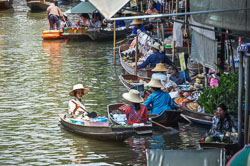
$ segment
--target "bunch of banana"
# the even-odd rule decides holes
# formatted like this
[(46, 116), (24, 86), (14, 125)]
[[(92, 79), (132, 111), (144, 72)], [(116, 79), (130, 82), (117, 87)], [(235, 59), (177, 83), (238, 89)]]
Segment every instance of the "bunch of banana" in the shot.
[(201, 82), (202, 81), (198, 78), (196, 78), (196, 83), (200, 84)]

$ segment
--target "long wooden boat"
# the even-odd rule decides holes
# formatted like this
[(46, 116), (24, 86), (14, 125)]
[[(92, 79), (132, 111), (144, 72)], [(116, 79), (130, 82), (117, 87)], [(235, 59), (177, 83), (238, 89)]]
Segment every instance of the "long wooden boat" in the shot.
[(0, 0), (0, 9), (8, 9), (12, 7), (13, 1), (14, 0)]
[[(89, 28), (86, 32), (87, 35), (93, 40), (112, 40), (113, 38), (114, 33), (113, 30), (98, 28)], [(123, 37), (123, 38), (127, 36), (128, 30), (126, 29), (117, 29), (116, 32), (116, 38), (118, 39)]]
[[(177, 105), (179, 105), (181, 110), (183, 111), (182, 114), (184, 115), (193, 122), (209, 127), (212, 125), (212, 121), (213, 115), (211, 114), (203, 113), (191, 110), (186, 106), (190, 101), (191, 100), (184, 101), (180, 103), (176, 102), (178, 101), (177, 99), (179, 98), (175, 98), (174, 101)], [(185, 97), (184, 99), (186, 99)]]
[[(119, 123), (113, 116), (115, 114), (122, 114), (120, 110), (118, 110), (119, 107), (125, 104), (113, 104), (107, 105), (108, 118), (110, 121), (112, 123), (116, 125), (122, 125), (120, 121)], [(133, 126), (134, 130), (135, 130), (136, 134), (141, 135), (148, 134), (152, 134), (152, 123), (148, 123), (150, 124), (147, 124), (143, 126)]]
[(121, 45), (119, 48), (119, 52), (120, 62), (123, 68), (128, 74), (132, 75), (136, 75), (136, 74), (140, 77), (143, 78), (150, 79), (151, 76), (153, 72), (150, 70), (145, 69), (141, 70), (136, 73), (135, 71), (135, 69), (133, 65), (134, 65), (134, 62), (131, 62), (123, 60), (122, 55), (121, 53), (126, 50), (128, 50), (130, 45), (128, 44), (124, 45)]
[[(71, 122), (69, 118), (66, 117), (66, 114), (61, 114), (59, 115), (60, 119), (60, 123), (62, 127), (71, 132), (76, 133), (85, 137), (91, 138), (99, 140), (110, 141), (123, 141), (128, 138), (132, 136), (135, 132), (133, 128), (122, 127), (116, 126), (118, 127), (113, 127), (109, 125), (105, 124), (106, 125), (99, 125), (103, 122), (97, 122), (100, 124), (97, 125), (93, 124), (89, 125), (74, 123)], [(108, 122), (104, 122), (102, 123), (106, 123)]]
[[(182, 111), (174, 111), (170, 110), (172, 111), (164, 111), (161, 115), (151, 114), (149, 116), (150, 119), (155, 122), (159, 123), (164, 126), (167, 127), (178, 127), (178, 123), (180, 119), (180, 115)], [(125, 104), (113, 104), (106, 106), (108, 107), (107, 109), (108, 113), (108, 117), (111, 122), (115, 124), (120, 124), (118, 123), (117, 123), (111, 115), (118, 112), (119, 114), (119, 112), (118, 108)], [(163, 129), (157, 125), (153, 123), (152, 122), (152, 127), (155, 129)]]
[(81, 28), (83, 27), (78, 28), (72, 27), (67, 27), (62, 34), (62, 36), (63, 36), (68, 39), (72, 39), (83, 40), (90, 39), (91, 41), (91, 38), (86, 34), (87, 28)]
[(46, 11), (48, 7), (50, 4), (51, 3), (55, 3), (56, 5), (58, 1), (56, 0), (26, 0), (27, 2), (27, 6), (32, 10), (30, 11), (35, 12)]

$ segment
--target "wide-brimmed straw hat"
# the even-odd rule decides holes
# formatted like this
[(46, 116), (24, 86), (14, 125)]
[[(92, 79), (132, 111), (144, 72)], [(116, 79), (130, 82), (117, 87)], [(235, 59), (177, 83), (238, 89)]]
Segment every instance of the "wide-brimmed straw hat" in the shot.
[(74, 91), (80, 89), (84, 90), (83, 91), (83, 94), (88, 94), (89, 90), (90, 89), (84, 88), (82, 84), (77, 84), (73, 86), (73, 91), (72, 89), (69, 93), (70, 96), (74, 96)]
[(168, 70), (163, 63), (159, 63), (155, 65), (157, 66), (151, 70), (153, 71), (160, 72), (168, 71)]
[(124, 93), (122, 96), (123, 98), (130, 102), (137, 103), (142, 103), (144, 100), (140, 95), (139, 91), (134, 89), (131, 89), (128, 93)]
[(141, 20), (137, 19), (132, 19), (134, 20), (130, 23), (133, 25), (137, 25), (142, 23)]
[(148, 84), (147, 85), (151, 87), (160, 88), (164, 87), (163, 86), (161, 83), (161, 80), (159, 79), (152, 78)]
[(149, 44), (149, 46), (158, 50), (160, 50), (160, 44), (156, 42), (152, 43), (154, 44)]

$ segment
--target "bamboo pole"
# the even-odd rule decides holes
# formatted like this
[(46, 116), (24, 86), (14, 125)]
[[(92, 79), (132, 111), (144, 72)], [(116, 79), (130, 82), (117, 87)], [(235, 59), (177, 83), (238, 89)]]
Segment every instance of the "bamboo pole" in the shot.
[[(176, 0), (176, 13), (178, 13), (178, 6), (179, 0)], [(176, 18), (177, 20), (177, 15)]]
[(137, 75), (137, 67), (138, 53), (138, 35), (137, 33), (136, 40), (136, 44), (135, 57), (135, 75)]
[(115, 66), (116, 62), (116, 21), (114, 21), (114, 36), (113, 49), (113, 63)]

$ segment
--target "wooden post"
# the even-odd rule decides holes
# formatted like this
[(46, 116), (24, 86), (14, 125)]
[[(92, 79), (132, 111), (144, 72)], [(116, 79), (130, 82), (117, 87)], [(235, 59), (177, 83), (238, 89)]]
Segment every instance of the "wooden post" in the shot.
[[(178, 7), (179, 3), (178, 5), (179, 1), (180, 0), (176, 0), (176, 13), (178, 13)], [(176, 18), (177, 20), (177, 15)]]
[(114, 37), (113, 50), (113, 55), (114, 53), (113, 58), (113, 62), (114, 66), (116, 63), (116, 21), (114, 21)]
[(138, 35), (137, 33), (136, 40), (136, 44), (135, 57), (135, 75), (137, 75), (137, 70), (136, 72), (137, 68), (138, 54)]
[(172, 61), (174, 64), (175, 58), (175, 41), (173, 41), (172, 55)]

